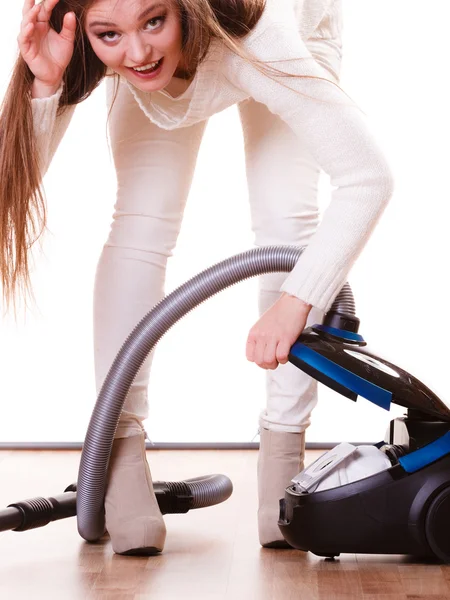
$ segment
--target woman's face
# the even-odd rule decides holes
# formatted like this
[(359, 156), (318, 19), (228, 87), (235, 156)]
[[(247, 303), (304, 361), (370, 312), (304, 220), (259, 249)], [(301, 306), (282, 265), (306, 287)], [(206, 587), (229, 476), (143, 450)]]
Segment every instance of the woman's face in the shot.
[(174, 0), (96, 0), (86, 14), (85, 26), (86, 32), (95, 53), (104, 64), (125, 78), (142, 91), (150, 92), (160, 90), (168, 85), (182, 58), (182, 32), (179, 13), (176, 9)]

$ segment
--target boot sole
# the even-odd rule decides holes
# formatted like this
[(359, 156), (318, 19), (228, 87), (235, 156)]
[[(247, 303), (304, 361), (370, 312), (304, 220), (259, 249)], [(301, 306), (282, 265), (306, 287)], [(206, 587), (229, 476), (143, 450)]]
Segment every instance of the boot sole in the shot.
[(161, 553), (162, 550), (159, 549), (155, 547), (142, 547), (140, 548), (135, 548), (122, 552), (118, 553), (121, 555), (142, 556), (148, 556), (155, 555)]
[(293, 549), (293, 547), (285, 541), (275, 541), (264, 544), (262, 544), (262, 547), (266, 548), (275, 549)]

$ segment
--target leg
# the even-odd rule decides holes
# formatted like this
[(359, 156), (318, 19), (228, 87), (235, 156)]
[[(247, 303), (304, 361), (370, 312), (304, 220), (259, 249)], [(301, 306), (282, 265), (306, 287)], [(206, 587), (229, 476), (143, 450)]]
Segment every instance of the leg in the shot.
[[(256, 245), (288, 244), (298, 246), (306, 245), (318, 225), (317, 190), (319, 170), (290, 129), (264, 106), (251, 100), (243, 103), (240, 108), (245, 140), (247, 173), (252, 221)], [(310, 422), (310, 414), (317, 402), (317, 385), (314, 380), (292, 365), (288, 363), (266, 373), (267, 405), (260, 417), (260, 450), (258, 460), (258, 494), (259, 498), (258, 525), (260, 542), (263, 546), (276, 547), (286, 545), (277, 525), (278, 515), (278, 503), (291, 479), (303, 468), (304, 444), (304, 432)], [(280, 296), (279, 289), (286, 275), (282, 273), (263, 275), (259, 281), (259, 310), (262, 315)], [(321, 321), (322, 316), (318, 310), (312, 309), (308, 323)]]
[[(111, 144), (119, 184), (111, 232), (100, 257), (95, 284), (94, 314), (95, 363), (97, 386), (99, 390), (118, 350), (133, 328), (150, 309), (163, 297), (166, 263), (175, 245), (203, 131), (204, 124), (171, 132), (159, 129), (144, 114), (126, 87), (121, 84), (109, 120)], [(166, 530), (153, 490), (151, 476), (145, 457), (144, 432), (142, 422), (147, 416), (147, 390), (151, 361), (149, 356), (138, 373), (126, 400), (116, 434), (110, 461), (105, 502), (106, 523), (115, 552), (131, 554), (150, 554), (163, 549)]]
[[(298, 246), (307, 245), (318, 224), (317, 191), (319, 169), (289, 127), (263, 105), (250, 100), (239, 106), (243, 125), (246, 151), (247, 174), (252, 222), (256, 245), (288, 244)], [(267, 371), (267, 406), (261, 416), (261, 425), (271, 430), (302, 433), (310, 423), (310, 414), (316, 403), (316, 382), (289, 363), (280, 366), (274, 371)], [(262, 276), (259, 281), (259, 310), (262, 315), (280, 296), (279, 289), (287, 274), (277, 273)], [(313, 308), (309, 321), (317, 322), (323, 316)]]
[[(109, 119), (111, 145), (117, 176), (117, 197), (110, 234), (101, 254), (96, 275), (94, 299), (94, 326), (96, 383), (98, 392), (117, 353), (130, 332), (141, 319), (163, 296), (167, 261), (175, 246), (205, 124), (173, 131), (162, 130), (152, 123), (143, 113), (125, 85), (121, 85)], [(138, 423), (148, 416), (147, 389), (152, 356), (150, 356), (139, 371), (128, 395), (115, 437), (125, 437), (143, 431)]]
[[(269, 112), (267, 108), (251, 100), (240, 105), (246, 149), (247, 174), (253, 227), (256, 245), (280, 244), (307, 245), (318, 224), (317, 194), (319, 170), (300, 140), (296, 138), (286, 124)], [(260, 418), (260, 450), (258, 460), (258, 525), (260, 542), (264, 547), (287, 547), (278, 528), (279, 501), (293, 476), (302, 470), (305, 444), (305, 430), (310, 423), (310, 414), (317, 402), (317, 382), (289, 363), (280, 366), (274, 371), (267, 371), (267, 405)], [(336, 1), (308, 42), (309, 49), (323, 67), (338, 80), (341, 52), (340, 34), (341, 26), (340, 0)], [(285, 274), (270, 274), (260, 278), (259, 310), (263, 314), (277, 299)], [(320, 322), (323, 316), (320, 311), (312, 309), (307, 323)]]

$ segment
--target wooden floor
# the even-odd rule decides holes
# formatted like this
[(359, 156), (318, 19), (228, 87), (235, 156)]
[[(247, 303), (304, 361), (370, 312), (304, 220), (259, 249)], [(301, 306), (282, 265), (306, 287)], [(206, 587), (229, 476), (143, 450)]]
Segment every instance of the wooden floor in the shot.
[[(22, 533), (10, 532), (0, 533), (0, 599), (5, 600), (73, 600), (77, 599), (166, 600), (347, 600), (351, 599), (382, 600), (450, 599), (450, 567), (432, 563), (420, 564), (402, 556), (344, 555), (332, 563), (301, 551), (262, 549), (258, 543), (256, 525), (256, 451), (221, 451), (149, 451), (148, 456), (155, 480), (175, 480), (217, 472), (227, 474), (234, 482), (234, 494), (225, 504), (185, 514), (166, 516), (168, 535), (164, 553), (156, 557), (122, 557), (113, 553), (108, 539), (94, 545), (87, 544), (77, 535), (75, 518), (51, 524), (44, 528)], [(76, 480), (79, 452), (50, 452), (0, 451), (0, 509), (12, 502), (39, 495), (60, 494), (66, 486)], [(310, 452), (308, 458), (310, 463), (318, 453)]]

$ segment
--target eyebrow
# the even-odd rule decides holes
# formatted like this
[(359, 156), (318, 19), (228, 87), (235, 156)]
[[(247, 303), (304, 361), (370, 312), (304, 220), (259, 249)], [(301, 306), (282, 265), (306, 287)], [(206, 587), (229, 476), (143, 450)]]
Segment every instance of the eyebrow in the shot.
[[(139, 21), (143, 20), (148, 14), (152, 13), (155, 9), (160, 8), (165, 8), (165, 4), (161, 2), (156, 2), (145, 9), (138, 17)], [(89, 24), (89, 28), (96, 26), (113, 27), (117, 27), (116, 23), (105, 21), (94, 21)]]

